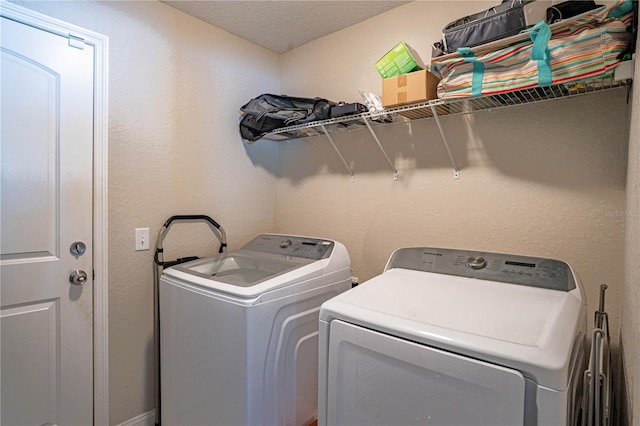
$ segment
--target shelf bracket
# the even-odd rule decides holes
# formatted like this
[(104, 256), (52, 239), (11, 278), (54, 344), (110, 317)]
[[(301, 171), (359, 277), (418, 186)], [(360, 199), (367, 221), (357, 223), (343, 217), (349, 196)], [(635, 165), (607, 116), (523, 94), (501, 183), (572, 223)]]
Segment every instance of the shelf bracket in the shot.
[(338, 155), (350, 175), (350, 180), (353, 184), (354, 180), (354, 173), (347, 163), (343, 156), (337, 147), (337, 146), (326, 129), (324, 125), (325, 124), (320, 124), (320, 126), (325, 135)]
[(394, 181), (398, 181), (398, 171), (395, 167), (395, 166), (388, 156), (381, 143), (366, 117), (362, 117), (362, 118), (374, 139), (385, 158), (391, 167), (394, 173)]
[(445, 135), (441, 125), (437, 111), (435, 107), (435, 104), (431, 104), (430, 107), (434, 118), (441, 136), (443, 142), (447, 151), (449, 158), (453, 168), (454, 174), (454, 179), (459, 179), (459, 170), (456, 164), (450, 149)]

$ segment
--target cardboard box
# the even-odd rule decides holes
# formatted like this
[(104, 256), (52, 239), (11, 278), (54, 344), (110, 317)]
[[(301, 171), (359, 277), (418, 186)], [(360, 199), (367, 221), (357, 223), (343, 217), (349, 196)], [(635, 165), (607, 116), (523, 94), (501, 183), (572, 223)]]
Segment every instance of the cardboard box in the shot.
[(415, 71), (425, 69), (424, 64), (416, 52), (409, 46), (402, 42), (401, 42), (375, 63), (376, 68), (383, 79)]
[(437, 98), (437, 85), (439, 81), (438, 77), (426, 70), (422, 70), (385, 79), (382, 82), (382, 103), (385, 108), (395, 106), (431, 100)]

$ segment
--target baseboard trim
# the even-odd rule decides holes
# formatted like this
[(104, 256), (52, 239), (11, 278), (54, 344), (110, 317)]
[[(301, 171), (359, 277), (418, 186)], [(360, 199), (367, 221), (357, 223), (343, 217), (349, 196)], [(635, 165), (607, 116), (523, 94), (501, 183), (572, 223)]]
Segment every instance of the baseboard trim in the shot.
[(120, 424), (119, 426), (155, 426), (155, 410), (151, 410), (151, 411), (141, 414)]

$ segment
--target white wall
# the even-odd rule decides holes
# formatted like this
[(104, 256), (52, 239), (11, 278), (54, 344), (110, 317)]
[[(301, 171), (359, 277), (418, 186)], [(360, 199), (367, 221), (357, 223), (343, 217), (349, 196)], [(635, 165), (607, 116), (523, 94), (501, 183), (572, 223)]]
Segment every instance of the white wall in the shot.
[[(176, 214), (208, 214), (225, 227), (231, 248), (237, 248), (258, 233), (275, 230), (276, 176), (278, 169), (278, 145), (267, 142), (248, 147), (241, 142), (237, 129), (239, 107), (258, 93), (279, 91), (279, 59), (276, 54), (224, 32), (161, 3), (125, 1), (121, 2), (17, 2), (23, 6), (109, 36), (109, 247), (110, 423), (118, 424), (154, 408), (152, 321), (152, 251), (134, 252), (134, 227), (150, 227), (152, 248), (160, 226), (170, 216)], [(175, 225), (165, 242), (165, 261), (184, 255), (214, 253), (212, 235), (205, 226)]]
[[(640, 98), (640, 88), (638, 84), (633, 85), (633, 103), (629, 141), (629, 158), (627, 176), (627, 193), (625, 214), (626, 222), (625, 247), (625, 272), (622, 302), (622, 312), (621, 339), (624, 380), (622, 384), (622, 408), (627, 417), (627, 424), (632, 425), (640, 422), (640, 269), (637, 264), (640, 257), (640, 106), (637, 102)], [(634, 82), (640, 81), (640, 67), (636, 65)]]
[[(355, 183), (350, 183), (346, 170), (324, 137), (289, 142), (282, 147), (277, 220), (280, 231), (332, 237), (346, 244), (352, 257), (353, 272), (362, 282), (381, 272), (392, 250), (404, 246), (437, 246), (518, 253), (562, 259), (573, 265), (585, 283), (590, 318), (597, 305), (599, 284), (610, 284), (607, 297), (614, 333), (618, 330), (623, 269), (624, 208), (629, 116), (625, 90), (589, 96), (441, 119), (454, 156), (461, 170), (459, 180), (454, 180), (451, 166), (433, 119), (382, 128), (377, 134), (400, 173), (399, 181), (393, 182), (391, 169), (366, 130), (336, 135), (334, 139), (355, 171)], [(357, 101), (357, 88), (379, 93), (382, 85), (373, 63), (402, 39), (414, 48), (427, 62), (430, 57), (430, 44), (439, 39), (442, 26), (458, 17), (484, 8), (493, 3), (456, 1), (416, 1), (282, 55), (282, 92), (292, 95), (320, 96), (339, 101)]]

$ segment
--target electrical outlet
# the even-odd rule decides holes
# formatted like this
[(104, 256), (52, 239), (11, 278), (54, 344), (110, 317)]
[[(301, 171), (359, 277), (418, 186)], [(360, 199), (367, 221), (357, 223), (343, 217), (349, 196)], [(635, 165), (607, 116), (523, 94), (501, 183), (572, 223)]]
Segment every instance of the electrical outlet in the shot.
[(135, 251), (142, 251), (149, 250), (149, 228), (135, 228)]

